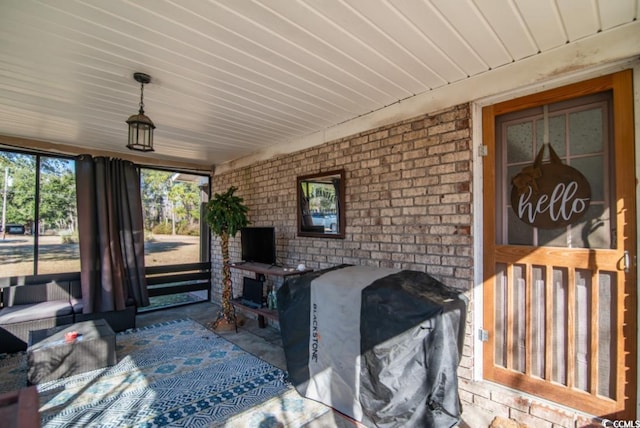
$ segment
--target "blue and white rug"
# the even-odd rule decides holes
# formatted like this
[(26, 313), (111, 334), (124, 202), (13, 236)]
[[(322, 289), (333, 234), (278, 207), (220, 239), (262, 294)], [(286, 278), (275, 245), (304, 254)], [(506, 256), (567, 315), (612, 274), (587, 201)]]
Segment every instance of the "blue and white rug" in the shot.
[[(93, 426), (108, 427), (136, 426), (141, 427), (171, 426), (194, 427), (254, 426), (266, 427), (301, 426), (327, 412), (329, 408), (316, 402), (300, 397), (287, 381), (285, 372), (252, 355), (191, 320), (179, 320), (116, 334), (116, 349), (118, 363), (114, 366), (38, 385), (41, 418), (43, 427)], [(0, 357), (0, 392), (25, 387), (26, 371), (24, 353)]]

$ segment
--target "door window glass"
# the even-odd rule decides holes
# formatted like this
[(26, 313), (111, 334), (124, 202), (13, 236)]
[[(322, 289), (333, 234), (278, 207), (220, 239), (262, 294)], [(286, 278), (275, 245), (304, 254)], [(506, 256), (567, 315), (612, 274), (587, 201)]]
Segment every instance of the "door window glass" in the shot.
[[(549, 105), (546, 117), (542, 106), (501, 116), (497, 121), (496, 134), (502, 144), (498, 145), (498, 159), (502, 159), (503, 167), (498, 170), (497, 195), (497, 212), (499, 213), (496, 242), (503, 245), (549, 246), (573, 248), (611, 248), (613, 244), (612, 231), (615, 227), (610, 201), (611, 187), (609, 179), (609, 136), (608, 123), (610, 112), (610, 93), (602, 93), (573, 102), (563, 102)], [(554, 229), (540, 229), (520, 221), (513, 211), (509, 196), (512, 186), (511, 181), (523, 168), (532, 165), (544, 142), (545, 128), (550, 145), (564, 163), (576, 169), (585, 176), (591, 188), (590, 205), (585, 215), (578, 221), (568, 226)], [(549, 161), (547, 150), (544, 161)]]

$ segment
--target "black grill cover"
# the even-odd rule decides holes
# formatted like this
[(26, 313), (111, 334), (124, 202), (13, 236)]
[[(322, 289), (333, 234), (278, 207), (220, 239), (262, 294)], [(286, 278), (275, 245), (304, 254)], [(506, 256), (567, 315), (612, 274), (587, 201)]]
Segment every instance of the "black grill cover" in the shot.
[(450, 288), (423, 272), (356, 266), (339, 267), (288, 278), (277, 293), (280, 326), (290, 380), (301, 395), (324, 403), (370, 427), (451, 427), (459, 422), (461, 411), (456, 373), (463, 346), (467, 299), (460, 291)]

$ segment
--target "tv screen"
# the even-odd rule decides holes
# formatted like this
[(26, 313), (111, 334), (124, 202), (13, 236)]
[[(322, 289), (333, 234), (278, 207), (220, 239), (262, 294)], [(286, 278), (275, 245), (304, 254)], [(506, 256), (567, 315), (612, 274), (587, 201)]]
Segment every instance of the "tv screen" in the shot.
[(269, 264), (276, 264), (276, 252), (275, 231), (275, 227), (247, 227), (241, 229), (241, 244), (242, 260), (246, 262), (253, 262)]

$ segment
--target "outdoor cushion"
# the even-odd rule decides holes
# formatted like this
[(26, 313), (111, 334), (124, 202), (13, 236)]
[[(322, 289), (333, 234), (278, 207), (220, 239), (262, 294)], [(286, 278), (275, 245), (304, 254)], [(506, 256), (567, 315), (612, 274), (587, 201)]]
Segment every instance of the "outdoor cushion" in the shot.
[(70, 305), (71, 303), (73, 313), (76, 314), (81, 314), (83, 311), (83, 303), (82, 298), (72, 297), (70, 300)]
[[(70, 298), (70, 303), (75, 314), (82, 314), (84, 306), (82, 298), (74, 297)], [(128, 298), (126, 302), (126, 306), (124, 310), (126, 310), (130, 308), (135, 306), (135, 302), (133, 298)], [(112, 312), (116, 312), (118, 311), (114, 311)]]
[(21, 305), (37, 303), (41, 302), (63, 300), (68, 302), (69, 296), (69, 284), (66, 282), (61, 282), (51, 281), (51, 282), (43, 284), (16, 285), (3, 288), (3, 304), (5, 308), (17, 305)]
[(55, 318), (72, 314), (72, 308), (68, 301), (56, 300), (24, 305), (15, 305), (10, 307), (6, 307), (0, 310), (0, 325), (4, 325), (49, 318)]

